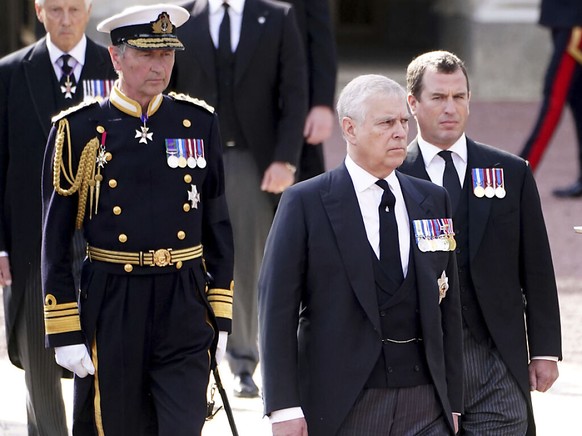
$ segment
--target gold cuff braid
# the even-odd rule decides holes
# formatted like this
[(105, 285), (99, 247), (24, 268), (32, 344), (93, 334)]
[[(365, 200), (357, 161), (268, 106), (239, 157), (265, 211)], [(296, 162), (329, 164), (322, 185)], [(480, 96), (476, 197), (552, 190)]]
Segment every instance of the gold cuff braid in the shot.
[[(90, 140), (83, 149), (76, 172), (75, 174), (72, 167), (72, 152), (70, 130), (69, 124), (67, 119), (60, 119), (55, 142), (55, 151), (53, 165), (53, 186), (58, 194), (64, 196), (69, 196), (74, 194), (78, 191), (79, 197), (76, 221), (76, 228), (80, 229), (82, 225), (84, 218), (89, 187), (94, 185), (96, 156), (100, 145), (97, 137)], [(68, 156), (68, 172), (63, 161), (63, 149), (66, 136), (67, 140)], [(61, 174), (71, 186), (67, 189), (61, 188)]]

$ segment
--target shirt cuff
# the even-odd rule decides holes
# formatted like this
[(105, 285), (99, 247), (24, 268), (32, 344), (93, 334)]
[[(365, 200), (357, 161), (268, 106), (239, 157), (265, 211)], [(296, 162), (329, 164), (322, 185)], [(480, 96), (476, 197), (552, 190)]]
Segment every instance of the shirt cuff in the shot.
[(285, 421), (302, 418), (304, 417), (301, 407), (294, 407), (290, 408), (282, 409), (272, 412), (269, 416), (269, 419), (272, 424)]
[(8, 257), (9, 255), (7, 251), (0, 251), (0, 257)]
[(547, 360), (557, 362), (559, 361), (559, 358), (556, 356), (535, 356), (530, 358), (532, 359), (530, 360)]

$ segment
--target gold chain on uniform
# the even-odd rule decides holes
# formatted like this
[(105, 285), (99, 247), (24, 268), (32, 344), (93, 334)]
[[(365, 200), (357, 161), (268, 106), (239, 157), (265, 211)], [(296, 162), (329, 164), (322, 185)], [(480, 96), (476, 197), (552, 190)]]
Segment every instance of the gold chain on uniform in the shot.
[[(72, 152), (70, 130), (69, 124), (67, 119), (61, 119), (59, 122), (55, 144), (55, 152), (53, 164), (53, 185), (56, 191), (59, 195), (66, 196), (72, 195), (78, 191), (79, 195), (78, 207), (76, 221), (76, 228), (80, 229), (82, 225), (84, 218), (89, 187), (95, 186), (95, 164), (98, 150), (100, 145), (97, 137), (90, 140), (83, 149), (81, 155), (76, 173), (73, 178), (72, 159)], [(66, 135), (67, 139), (68, 155), (68, 164), (69, 168), (68, 173), (63, 160), (63, 148)], [(71, 186), (67, 189), (61, 188), (61, 173)]]

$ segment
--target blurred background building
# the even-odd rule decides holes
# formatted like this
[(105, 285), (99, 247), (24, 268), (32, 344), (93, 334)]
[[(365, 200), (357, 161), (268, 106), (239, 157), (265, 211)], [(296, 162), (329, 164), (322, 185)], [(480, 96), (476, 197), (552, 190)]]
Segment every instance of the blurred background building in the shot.
[[(350, 65), (357, 64), (359, 71), (368, 64), (371, 72), (396, 71), (408, 63), (416, 54), (428, 50), (441, 48), (453, 51), (466, 61), (471, 73), (473, 97), (483, 100), (524, 100), (539, 98), (544, 71), (550, 52), (550, 39), (546, 30), (538, 27), (539, 0), (330, 0), (340, 63), (339, 85), (350, 79)], [(3, 35), (0, 41), (0, 56), (34, 41), (38, 33), (45, 33), (38, 26), (34, 10), (34, 0), (1, 0), (0, 28)], [(88, 27), (88, 35), (104, 43), (108, 42), (95, 29), (96, 23), (130, 5), (159, 2), (161, 0), (121, 0), (115, 1), (93, 0), (92, 23)]]

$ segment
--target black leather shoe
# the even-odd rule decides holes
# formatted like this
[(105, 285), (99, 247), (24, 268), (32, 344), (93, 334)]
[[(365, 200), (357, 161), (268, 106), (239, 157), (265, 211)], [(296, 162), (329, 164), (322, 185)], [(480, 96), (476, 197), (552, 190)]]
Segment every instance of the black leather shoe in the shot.
[(255, 398), (259, 396), (259, 390), (252, 377), (249, 373), (244, 373), (237, 375), (235, 375), (233, 389), (235, 397), (244, 398)]
[(573, 184), (567, 187), (559, 189), (555, 189), (553, 192), (554, 196), (561, 198), (576, 198), (582, 196), (582, 180), (578, 180)]

